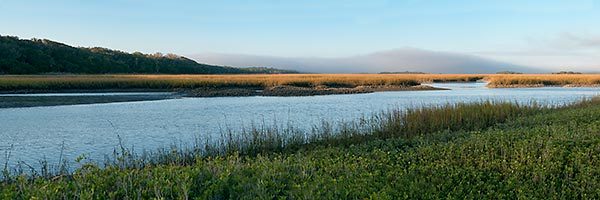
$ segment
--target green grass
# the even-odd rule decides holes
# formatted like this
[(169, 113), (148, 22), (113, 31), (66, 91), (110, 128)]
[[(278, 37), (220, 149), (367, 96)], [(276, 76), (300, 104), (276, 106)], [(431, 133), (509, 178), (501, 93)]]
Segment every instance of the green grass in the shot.
[(268, 199), (281, 198), (304, 199), (356, 199), (373, 198), (377, 199), (460, 198), (542, 198), (600, 198), (600, 102), (596, 99), (559, 108), (488, 102), (472, 104), (459, 104), (410, 110), (405, 112), (392, 111), (338, 128), (326, 125), (310, 134), (303, 134), (292, 129), (254, 129), (238, 136), (230, 136), (218, 145), (184, 149), (167, 150), (145, 157), (128, 154), (125, 149), (107, 168), (88, 163), (73, 173), (58, 175), (33, 177), (24, 175), (10, 176), (0, 184), (0, 199), (58, 198), (111, 199), (135, 198), (178, 199)]

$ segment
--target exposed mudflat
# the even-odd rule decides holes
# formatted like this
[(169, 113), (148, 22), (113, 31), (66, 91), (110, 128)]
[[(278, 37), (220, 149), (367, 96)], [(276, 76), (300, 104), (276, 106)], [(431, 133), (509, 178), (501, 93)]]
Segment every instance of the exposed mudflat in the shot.
[(159, 100), (176, 98), (176, 96), (170, 95), (105, 95), (101, 96), (0, 96), (0, 108), (28, 107), (47, 106), (69, 105), (86, 104), (106, 103), (119, 102), (144, 101)]
[(377, 87), (367, 86), (360, 86), (351, 88), (339, 87), (321, 87), (323, 86), (314, 87), (278, 86), (263, 88), (201, 88), (183, 92), (185, 96), (194, 97), (212, 97), (235, 96), (306, 96), (323, 95), (346, 94), (353, 94), (368, 93), (384, 91), (407, 91), (430, 90), (445, 90), (447, 89), (437, 88), (425, 85), (420, 85), (416, 86), (381, 86)]
[[(368, 93), (384, 91), (407, 91), (430, 90), (446, 90), (426, 85), (420, 85), (416, 86), (361, 86), (352, 88), (326, 87), (321, 86), (313, 87), (279, 86), (264, 88), (200, 88), (187, 90), (181, 89), (170, 92), (166, 92), (154, 90), (66, 90), (44, 91), (40, 94), (43, 91), (19, 91), (5, 92), (0, 97), (0, 108), (48, 106), (88, 104), (139, 101), (145, 101), (169, 99), (184, 97), (224, 97), (247, 96), (306, 96), (323, 95)], [(148, 94), (136, 93), (126, 94), (127, 92), (148, 92)], [(111, 95), (110, 92), (125, 93), (125, 94)]]

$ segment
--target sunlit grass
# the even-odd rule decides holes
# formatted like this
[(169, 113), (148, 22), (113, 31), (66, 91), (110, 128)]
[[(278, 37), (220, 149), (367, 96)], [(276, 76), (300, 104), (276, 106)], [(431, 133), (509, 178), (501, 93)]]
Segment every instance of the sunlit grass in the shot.
[(488, 87), (532, 87), (555, 86), (571, 86), (575, 87), (582, 86), (596, 86), (600, 85), (600, 74), (513, 74), (509, 75), (492, 75), (486, 76), (486, 80), (489, 81)]
[(418, 85), (422, 83), (443, 82), (470, 82), (483, 79), (489, 82), (488, 87), (531, 87), (554, 86), (600, 86), (600, 74), (471, 74), (275, 74), (273, 75), (6, 75), (0, 76), (0, 91), (45, 91), (68, 90), (103, 90), (152, 89), (170, 91), (180, 89), (213, 88), (251, 88), (256, 89), (279, 86), (314, 87), (321, 86), (335, 88), (351, 88), (359, 86), (397, 86), (402, 87)]
[(29, 90), (54, 90), (77, 89), (87, 90), (100, 89), (162, 89), (166, 90), (198, 88), (261, 88), (284, 85), (304, 87), (324, 86), (331, 87), (381, 86), (414, 86), (424, 82), (473, 81), (484, 77), (477, 75), (440, 75), (436, 74), (416, 75), (372, 74), (286, 74), (282, 75), (51, 75), (17, 76), (0, 76), (0, 91)]

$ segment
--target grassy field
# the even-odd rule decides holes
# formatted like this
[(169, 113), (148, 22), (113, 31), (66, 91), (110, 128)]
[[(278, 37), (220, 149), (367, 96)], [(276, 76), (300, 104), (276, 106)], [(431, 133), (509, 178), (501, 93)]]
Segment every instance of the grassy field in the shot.
[(448, 105), (429, 108), (385, 112), (370, 118), (337, 127), (326, 125), (307, 134), (289, 129), (253, 129), (236, 136), (227, 133), (221, 143), (185, 149), (178, 148), (163, 150), (150, 155), (134, 155), (123, 149), (116, 152), (115, 158), (103, 167), (90, 163), (71, 173), (52, 174), (36, 171), (35, 176), (13, 175), (6, 171), (4, 181), (0, 183), (0, 199), (55, 199), (60, 198), (105, 199), (153, 198), (160, 199), (271, 199), (281, 198), (304, 199), (355, 199), (374, 198), (378, 199), (487, 198), (569, 198), (600, 198), (600, 137), (600, 100), (592, 99), (576, 104), (553, 108), (494, 102)]

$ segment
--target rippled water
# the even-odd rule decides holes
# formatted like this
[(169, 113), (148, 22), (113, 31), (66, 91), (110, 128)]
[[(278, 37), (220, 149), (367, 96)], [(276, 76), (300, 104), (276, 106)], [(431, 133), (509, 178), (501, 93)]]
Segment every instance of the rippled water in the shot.
[[(393, 108), (486, 100), (506, 100), (520, 102), (530, 102), (534, 100), (539, 103), (558, 104), (572, 102), (600, 94), (600, 88), (559, 88), (488, 89), (484, 87), (485, 83), (470, 83), (466, 84), (435, 84), (435, 86), (448, 88), (453, 90), (384, 92), (365, 94), (319, 96), (303, 97), (229, 97), (207, 98), (185, 98), (154, 101), (62, 106), (0, 109), (0, 152), (5, 153), (12, 147), (10, 160), (11, 164), (21, 161), (34, 165), (41, 159), (47, 159), (50, 163), (57, 162), (62, 148), (64, 158), (71, 161), (80, 154), (87, 154), (90, 159), (102, 159), (118, 145), (118, 135), (126, 147), (133, 147), (137, 150), (152, 150), (174, 144), (185, 144), (198, 138), (218, 137), (224, 129), (240, 130), (253, 124), (261, 125), (288, 124), (301, 128), (310, 128), (324, 120), (333, 122), (350, 121), (363, 116)], [(4, 163), (7, 157), (1, 156), (0, 163)]]

